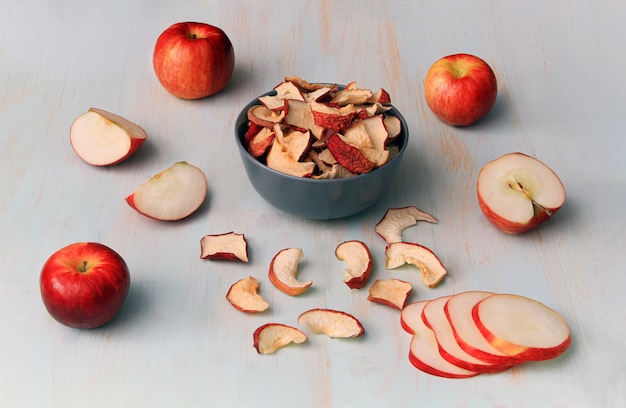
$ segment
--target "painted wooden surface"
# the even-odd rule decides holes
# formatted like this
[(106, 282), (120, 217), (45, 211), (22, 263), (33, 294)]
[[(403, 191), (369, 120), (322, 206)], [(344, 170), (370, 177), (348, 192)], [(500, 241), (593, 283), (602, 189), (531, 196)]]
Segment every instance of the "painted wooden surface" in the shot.
[[(350, 406), (445, 407), (620, 407), (626, 406), (625, 238), (625, 74), (626, 3), (619, 1), (362, 1), (70, 1), (0, 0), (0, 397), (0, 405), (8, 407), (148, 406), (153, 407), (346, 407)], [(311, 81), (351, 82), (374, 89), (384, 87), (409, 124), (412, 142), (388, 196), (366, 212), (342, 221), (314, 222), (281, 213), (262, 201), (247, 180), (233, 140), (233, 122), (241, 107), (288, 75), (298, 75)], [(367, 290), (351, 291), (342, 282), (344, 265), (334, 257), (334, 246), (348, 238), (367, 242), (376, 260), (373, 278), (398, 277), (414, 283), (413, 301), (474, 289), (516, 293), (536, 298), (563, 314), (572, 329), (572, 345), (566, 354), (550, 362), (523, 365), (503, 373), (451, 381), (423, 374), (412, 367), (407, 359), (410, 337), (400, 329), (398, 311), (366, 301)], [(53, 321), (41, 303), (38, 282), (40, 268), (51, 253), (70, 242), (99, 241), (121, 252), (131, 268), (132, 287), (125, 307), (109, 325), (93, 331), (70, 330)], [(568, 192), (565, 208), (539, 230), (520, 236), (505, 236), (487, 223), (476, 204), (476, 176), (483, 163), (512, 150), (537, 156), (559, 174)], [(204, 21), (224, 28), (234, 44), (237, 62), (234, 77), (224, 92), (203, 101), (180, 101), (161, 88), (152, 72), (151, 55), (155, 39), (171, 23), (188, 20)], [(443, 55), (468, 51), (490, 62), (499, 80), (499, 97), (491, 114), (473, 127), (458, 129), (441, 124), (424, 104), (422, 80), (430, 64)], [(122, 200), (147, 178), (180, 159), (202, 167), (209, 180), (210, 197), (198, 213), (183, 222), (161, 223), (137, 215)], [(81, 161), (70, 148), (68, 129), (74, 119), (92, 106), (113, 111), (145, 127), (150, 139), (130, 161), (110, 168), (93, 168)], [(439, 218), (439, 225), (420, 225), (405, 231), (405, 238), (431, 247), (449, 268), (449, 275), (435, 290), (422, 286), (415, 269), (384, 270), (384, 244), (372, 229), (388, 207), (415, 205)], [(258, 356), (252, 345), (252, 331), (269, 320), (295, 325), (298, 314), (311, 307), (331, 307), (351, 312), (361, 319), (367, 335), (354, 341), (311, 336), (308, 345), (288, 347), (271, 356)], [(312, 292), (293, 299), (274, 289), (266, 275), (272, 254), (290, 245), (304, 248), (301, 277), (315, 281)], [(232, 231), (245, 233), (250, 245), (250, 264), (216, 263), (200, 260), (199, 240), (205, 234)], [(230, 284), (249, 274), (258, 277), (272, 311), (258, 316), (243, 315), (228, 304), (224, 297)]]

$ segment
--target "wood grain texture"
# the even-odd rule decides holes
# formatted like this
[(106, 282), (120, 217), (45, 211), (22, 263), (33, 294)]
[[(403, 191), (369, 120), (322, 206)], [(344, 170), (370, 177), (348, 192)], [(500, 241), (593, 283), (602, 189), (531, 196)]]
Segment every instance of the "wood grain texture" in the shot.
[[(169, 407), (241, 406), (356, 407), (383, 406), (428, 407), (623, 407), (626, 403), (626, 378), (624, 292), (626, 179), (624, 121), (626, 78), (623, 74), (626, 3), (616, 1), (562, 0), (551, 2), (422, 1), (390, 0), (384, 2), (253, 0), (166, 2), (0, 0), (0, 281), (0, 405), (25, 407), (132, 406)], [(387, 196), (365, 212), (341, 221), (317, 222), (283, 214), (261, 200), (246, 178), (233, 137), (234, 119), (245, 104), (289, 75), (298, 75), (310, 81), (355, 82), (362, 87), (387, 89), (410, 128), (410, 146)], [(398, 311), (367, 301), (367, 290), (349, 290), (343, 282), (343, 264), (333, 256), (336, 245), (351, 238), (367, 243), (376, 261), (371, 279), (395, 277), (414, 283), (413, 301), (470, 290), (509, 292), (533, 297), (562, 313), (572, 329), (572, 349), (554, 361), (519, 366), (503, 373), (462, 380), (445, 380), (417, 372), (408, 361), (409, 336), (400, 328)], [(131, 293), (121, 313), (108, 325), (98, 330), (78, 331), (59, 326), (46, 312), (39, 296), (39, 270), (49, 255), (60, 247), (81, 240), (97, 240), (119, 251), (131, 267)], [(475, 182), (481, 165), (511, 150), (535, 155), (558, 173), (567, 189), (567, 204), (546, 226), (522, 236), (502, 235), (482, 217), (475, 198)], [(235, 46), (236, 70), (229, 86), (221, 93), (200, 101), (179, 101), (161, 88), (152, 71), (151, 58), (155, 38), (171, 24), (188, 20), (202, 21), (222, 27)], [(423, 101), (423, 77), (434, 60), (454, 52), (476, 53), (490, 63), (498, 77), (499, 95), (492, 112), (475, 126), (459, 129), (438, 122)], [(209, 198), (198, 213), (179, 223), (161, 223), (137, 215), (123, 199), (146, 179), (181, 159), (203, 168), (209, 181)], [(148, 141), (131, 160), (110, 168), (92, 168), (81, 161), (69, 146), (69, 128), (74, 119), (93, 105), (135, 121), (148, 132)], [(427, 289), (410, 266), (392, 271), (384, 270), (384, 244), (373, 230), (387, 208), (414, 205), (434, 215), (440, 224), (420, 224), (405, 231), (404, 238), (433, 248), (450, 272), (436, 289)], [(311, 334), (308, 344), (287, 347), (270, 356), (258, 356), (252, 345), (252, 332), (269, 320), (294, 325), (299, 314), (312, 307), (329, 307), (353, 313), (365, 325), (365, 337), (341, 341)], [(293, 299), (276, 290), (266, 277), (270, 259), (278, 250), (291, 246), (304, 248), (300, 277), (315, 281), (310, 293)], [(200, 260), (200, 237), (230, 231), (245, 233), (251, 247), (249, 264)], [(224, 299), (229, 285), (250, 274), (258, 278), (271, 310), (259, 315), (243, 315)]]

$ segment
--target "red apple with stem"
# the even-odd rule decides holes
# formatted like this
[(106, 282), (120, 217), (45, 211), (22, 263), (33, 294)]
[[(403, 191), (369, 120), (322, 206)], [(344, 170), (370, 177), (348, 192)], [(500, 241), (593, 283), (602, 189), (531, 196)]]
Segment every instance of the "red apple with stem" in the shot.
[(172, 94), (183, 99), (200, 99), (217, 93), (227, 85), (233, 73), (235, 60), (234, 51), (232, 44), (227, 35), (219, 28), (208, 24), (195, 22), (181, 22), (173, 25), (166, 29), (159, 37), (155, 45), (153, 56), (153, 67), (156, 75), (162, 86)]
[(93, 242), (78, 242), (60, 249), (50, 256), (42, 268), (40, 276), (40, 289), (43, 302), (47, 310), (54, 319), (67, 326), (82, 329), (96, 328), (110, 321), (117, 313), (123, 304), (129, 291), (130, 283), (130, 277), (127, 265), (123, 258), (112, 249), (102, 244)]
[(424, 84), (425, 99), (430, 109), (440, 120), (453, 126), (467, 126), (474, 123), (486, 115), (491, 109), (495, 103), (497, 95), (497, 81), (494, 73), (490, 66), (482, 59), (473, 55), (465, 54), (455, 54), (441, 58), (432, 65), (426, 74)]

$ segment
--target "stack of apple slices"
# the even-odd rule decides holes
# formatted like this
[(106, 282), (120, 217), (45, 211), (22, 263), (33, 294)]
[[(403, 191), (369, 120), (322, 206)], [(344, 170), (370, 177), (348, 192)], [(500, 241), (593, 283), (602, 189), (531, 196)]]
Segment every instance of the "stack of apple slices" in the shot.
[(410, 345), (409, 360), (419, 370), (434, 375), (447, 378), (466, 378), (485, 373), (499, 372), (521, 363), (555, 358), (567, 350), (571, 342), (570, 330), (562, 316), (538, 301), (520, 295), (473, 291), (412, 303), (403, 308), (400, 321), (403, 329), (413, 336)]

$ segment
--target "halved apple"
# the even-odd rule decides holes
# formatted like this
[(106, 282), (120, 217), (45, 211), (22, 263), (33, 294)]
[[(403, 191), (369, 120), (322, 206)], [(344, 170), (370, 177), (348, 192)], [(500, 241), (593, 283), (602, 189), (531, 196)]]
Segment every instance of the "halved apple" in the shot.
[(387, 245), (385, 252), (387, 269), (394, 269), (405, 264), (410, 264), (420, 269), (422, 278), (424, 284), (431, 288), (437, 286), (443, 278), (447, 275), (447, 271), (437, 256), (428, 248), (415, 243), (405, 242), (396, 242)]
[(399, 310), (402, 310), (406, 302), (412, 291), (412, 287), (411, 283), (394, 278), (389, 279), (376, 279), (369, 289), (368, 299), (369, 301), (389, 306)]
[(306, 326), (308, 330), (315, 334), (324, 334), (332, 338), (349, 338), (362, 336), (364, 333), (364, 329), (361, 323), (352, 315), (342, 311), (320, 308), (315, 308), (303, 312), (298, 318), (298, 323)]
[(268, 323), (257, 328), (253, 334), (253, 345), (259, 354), (270, 354), (275, 352), (279, 349), (293, 343), (298, 344), (306, 342), (308, 338), (305, 333), (294, 327), (278, 323)]
[(352, 289), (360, 289), (365, 285), (371, 273), (373, 264), (370, 251), (366, 244), (360, 241), (353, 240), (343, 242), (336, 247), (335, 252), (336, 257), (341, 261), (345, 261), (347, 265), (344, 271), (344, 283)]
[(267, 302), (258, 292), (260, 288), (260, 283), (254, 276), (249, 276), (239, 280), (232, 285), (226, 295), (226, 299), (237, 309), (246, 313), (256, 313), (264, 311), (268, 309), (269, 305)]
[(291, 296), (296, 296), (301, 294), (310, 288), (313, 282), (311, 281), (300, 281), (297, 279), (298, 265), (304, 254), (301, 248), (286, 248), (279, 251), (273, 258), (270, 264), (268, 276), (272, 284), (278, 289), (284, 293)]
[(206, 177), (200, 169), (186, 162), (181, 161), (155, 175), (138, 187), (135, 191), (126, 197), (126, 202), (134, 209), (141, 214), (154, 219), (171, 221), (179, 220), (188, 216), (197, 210), (205, 200), (208, 188)]
[(201, 247), (201, 259), (220, 260), (226, 260), (248, 262), (247, 242), (244, 234), (233, 233), (232, 231), (224, 234), (211, 234), (203, 236), (200, 241)]
[(84, 161), (95, 166), (105, 166), (117, 164), (126, 159), (136, 151), (147, 138), (146, 132), (139, 126), (118, 115), (96, 108), (90, 108), (87, 112), (76, 118), (70, 129), (70, 143), (76, 154)]

